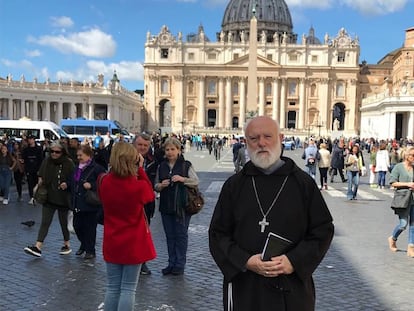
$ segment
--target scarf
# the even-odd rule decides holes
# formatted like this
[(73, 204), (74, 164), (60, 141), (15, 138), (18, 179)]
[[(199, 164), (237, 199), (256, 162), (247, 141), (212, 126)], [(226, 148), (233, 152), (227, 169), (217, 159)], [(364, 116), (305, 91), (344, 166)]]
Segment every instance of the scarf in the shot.
[(78, 167), (77, 167), (75, 172), (74, 177), (75, 182), (79, 182), (81, 175), (82, 171), (92, 162), (92, 159), (90, 159), (84, 163), (79, 163)]

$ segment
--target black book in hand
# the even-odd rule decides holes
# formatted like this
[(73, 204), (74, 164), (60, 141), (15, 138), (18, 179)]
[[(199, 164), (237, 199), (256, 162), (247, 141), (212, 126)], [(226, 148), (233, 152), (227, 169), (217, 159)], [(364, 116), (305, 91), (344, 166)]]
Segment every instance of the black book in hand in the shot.
[(272, 257), (279, 256), (286, 253), (290, 248), (292, 246), (292, 242), (288, 239), (274, 233), (270, 232), (269, 233), (265, 243), (261, 256), (263, 261), (267, 261), (271, 259)]

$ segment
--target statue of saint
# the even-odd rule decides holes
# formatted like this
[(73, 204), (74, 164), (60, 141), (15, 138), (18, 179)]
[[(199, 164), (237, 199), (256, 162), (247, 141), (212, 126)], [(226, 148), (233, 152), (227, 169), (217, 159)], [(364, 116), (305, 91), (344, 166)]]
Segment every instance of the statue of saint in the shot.
[(337, 131), (340, 129), (340, 123), (338, 119), (336, 117), (333, 123), (333, 129)]
[(245, 43), (245, 33), (243, 29), (240, 34), (240, 37), (241, 43)]
[(266, 32), (263, 30), (261, 33), (261, 43), (264, 44), (266, 43)]
[(223, 29), (220, 33), (220, 42), (223, 43), (224, 41), (224, 39), (225, 35)]

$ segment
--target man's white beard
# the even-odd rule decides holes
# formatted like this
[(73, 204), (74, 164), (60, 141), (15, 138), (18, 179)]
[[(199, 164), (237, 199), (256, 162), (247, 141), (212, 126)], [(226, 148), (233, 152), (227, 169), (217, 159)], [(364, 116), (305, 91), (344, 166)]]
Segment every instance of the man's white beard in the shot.
[[(275, 148), (271, 149), (265, 148), (259, 149), (255, 151), (251, 150), (252, 149), (248, 146), (247, 145), (247, 149), (250, 159), (254, 165), (258, 167), (263, 169), (267, 169), (277, 162), (280, 158), (281, 151), (281, 147), (280, 144), (276, 144)], [(261, 153), (259, 152), (264, 150), (268, 151), (266, 152), (268, 153)]]

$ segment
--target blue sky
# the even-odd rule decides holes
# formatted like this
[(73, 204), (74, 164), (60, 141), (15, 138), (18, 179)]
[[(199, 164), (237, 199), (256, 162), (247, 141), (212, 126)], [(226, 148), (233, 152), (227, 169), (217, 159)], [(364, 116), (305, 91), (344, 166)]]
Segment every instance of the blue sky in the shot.
[[(0, 77), (5, 78), (11, 73), (14, 80), (19, 80), (22, 73), (29, 82), (36, 77), (41, 84), (48, 78), (52, 81), (71, 81), (96, 80), (99, 73), (105, 74), (105, 84), (116, 69), (121, 85), (131, 90), (143, 89), (143, 78), (144, 46), (147, 31), (157, 35), (163, 25), (167, 25), (171, 32), (176, 36), (180, 30), (184, 35), (197, 31), (198, 25), (202, 24), (209, 39), (215, 40), (215, 34), (221, 30), (221, 24), (225, 8), (230, 0), (43, 0), (0, 0), (0, 19), (3, 23), (0, 27)], [(402, 46), (404, 39), (404, 30), (414, 26), (414, 0), (285, 0), (290, 9), (295, 33), (300, 37), (313, 26), (318, 37), (322, 40), (325, 32), (334, 37), (342, 26), (353, 36), (358, 35), (361, 47), (360, 63), (363, 59), (370, 63), (376, 63), (389, 52)]]

